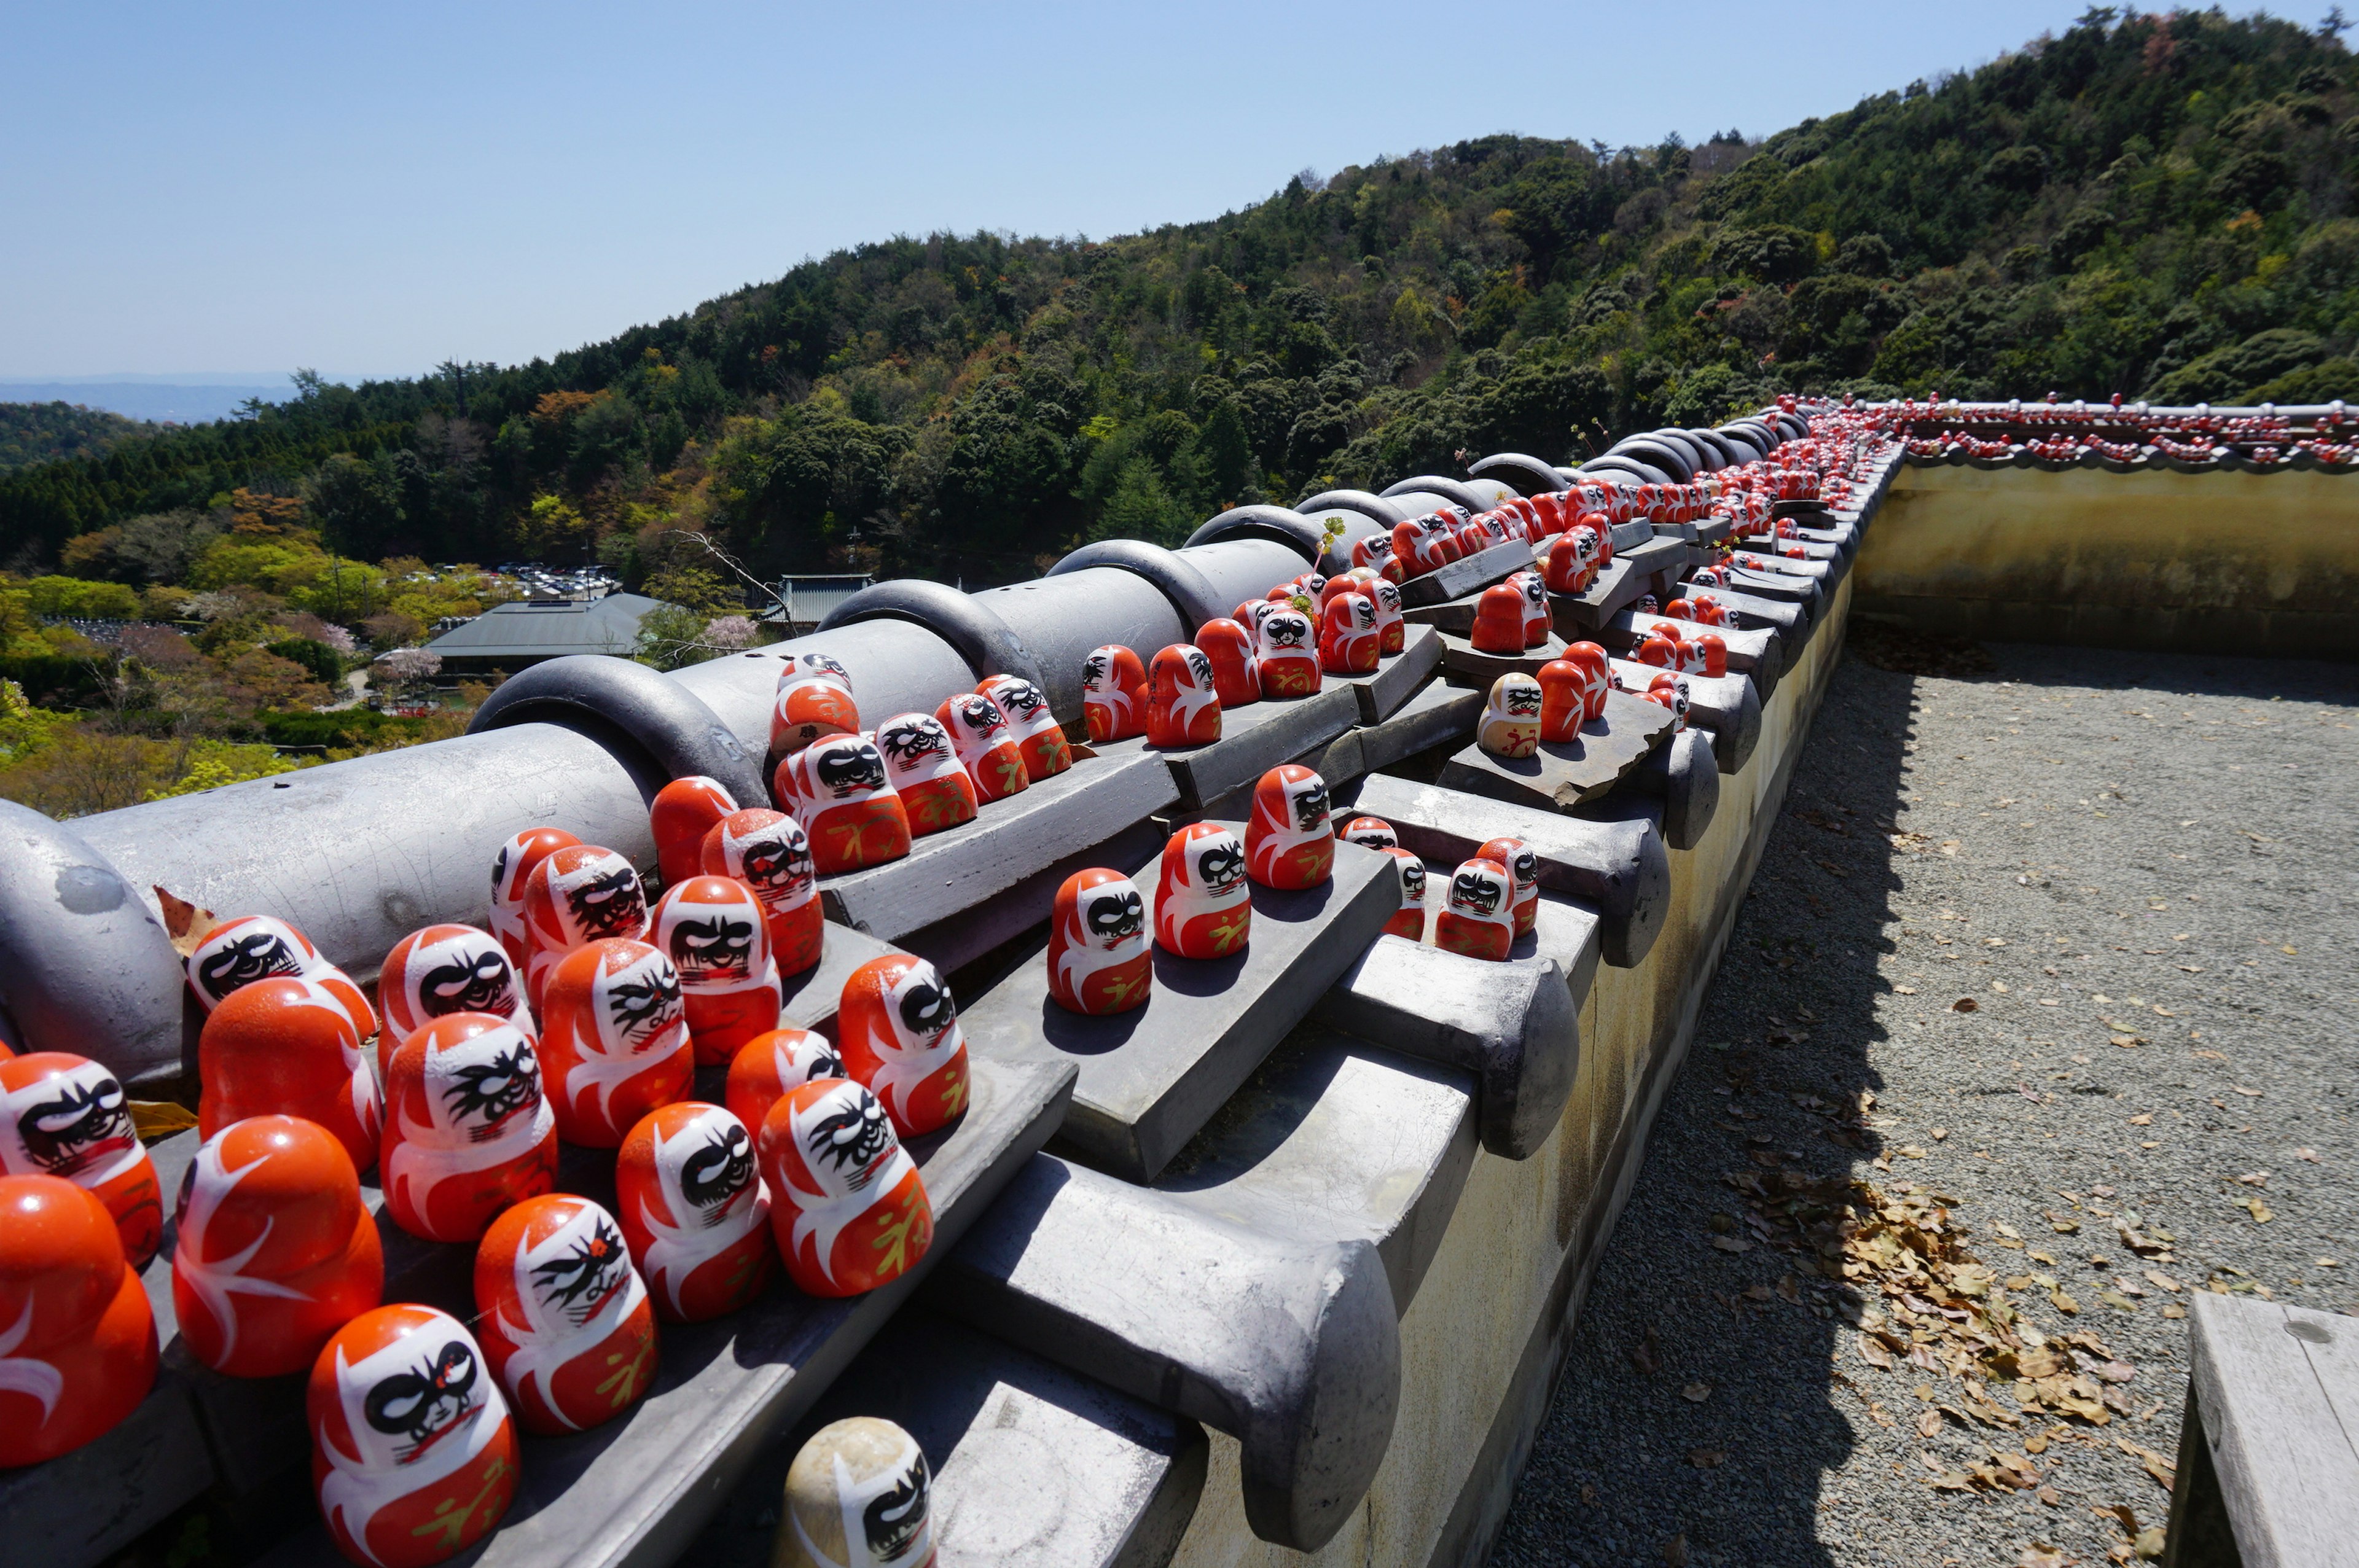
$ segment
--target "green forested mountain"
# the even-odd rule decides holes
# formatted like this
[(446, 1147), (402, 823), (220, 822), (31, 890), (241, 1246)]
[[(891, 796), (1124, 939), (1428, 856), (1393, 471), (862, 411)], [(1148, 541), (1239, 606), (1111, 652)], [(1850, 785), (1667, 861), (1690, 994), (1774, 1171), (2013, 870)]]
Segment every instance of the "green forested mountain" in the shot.
[(349, 388), (305, 382), (291, 400), (254, 416), (0, 475), (0, 535), (19, 570), (46, 565), (71, 536), (145, 514), (209, 506), (235, 488), (297, 498), (332, 546), (355, 557), (605, 558), (639, 576), (658, 568), (674, 531), (707, 530), (763, 571), (857, 564), (987, 581), (1029, 575), (1038, 556), (1108, 533), (1171, 540), (1225, 503), (1386, 480), (1503, 447), (1577, 459), (1617, 431), (1709, 417), (1784, 390), (2291, 400), (2357, 396), (2359, 73), (2336, 32), (2212, 12), (2131, 16), (2094, 7), (2072, 28), (1967, 74), (1916, 83), (1768, 136), (1631, 149), (1502, 135), (1351, 168), (1220, 218), (1093, 243), (944, 235), (867, 244), (544, 363), (446, 366), (431, 377)]
[(0, 471), (65, 458), (103, 452), (130, 437), (156, 435), (158, 427), (100, 409), (54, 400), (47, 403), (0, 403)]

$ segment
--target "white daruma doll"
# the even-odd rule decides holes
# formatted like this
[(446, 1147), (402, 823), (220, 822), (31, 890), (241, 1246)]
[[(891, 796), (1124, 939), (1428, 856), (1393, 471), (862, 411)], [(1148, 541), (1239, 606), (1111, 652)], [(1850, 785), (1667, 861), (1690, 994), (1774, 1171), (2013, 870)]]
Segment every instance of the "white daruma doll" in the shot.
[(654, 943), (670, 960), (677, 972), (699, 1065), (724, 1065), (745, 1042), (777, 1026), (782, 1001), (780, 979), (769, 956), (764, 909), (749, 887), (728, 878), (698, 876), (671, 887), (658, 903), (654, 918)]
[(807, 833), (791, 816), (766, 808), (750, 808), (725, 818), (709, 832), (702, 848), (702, 873), (730, 877), (751, 887), (765, 910), (773, 961), (782, 977), (799, 974), (817, 965), (823, 950), (823, 912), (816, 887), (816, 871)]
[(1215, 823), (1201, 822), (1180, 827), (1169, 840), (1159, 866), (1155, 942), (1174, 956), (1196, 959), (1217, 959), (1243, 950), (1249, 943), (1252, 909), (1244, 844), (1234, 830)]
[(387, 1211), (403, 1228), (426, 1239), (451, 1242), (478, 1240), (496, 1215), (519, 1201), (551, 1190), (555, 1179), (559, 1140), (554, 1114), (542, 1093), (538, 1059), (532, 1042), (509, 1022), (493, 1015), (460, 1013), (435, 1020), (396, 1050), (387, 1081), (388, 1109), (380, 1165)]
[(861, 1294), (897, 1278), (922, 1259), (932, 1238), (932, 1213), (918, 1168), (897, 1137), (886, 1108), (863, 1085), (834, 1078), (806, 1085), (776, 1102), (757, 1136), (757, 1155), (771, 1195), (770, 1220), (777, 1247), (794, 1284), (808, 1295), (834, 1298)]
[(338, 1328), (382, 1301), (384, 1266), (380, 1234), (362, 1201), (356, 1171), (341, 1143), (317, 1125), (296, 1117), (266, 1116), (238, 1121), (205, 1141), (186, 1173), (177, 1204), (172, 1292), (180, 1334), (190, 1354), (212, 1370), (231, 1377), (266, 1378), (304, 1371)]
[(964, 1111), (969, 1089), (967, 1054), (954, 1000), (947, 984), (930, 961), (897, 953), (870, 960), (854, 970), (842, 988), (838, 1010), (840, 1052), (852, 1076), (873, 1091), (890, 1115), (896, 1129), (904, 1138), (931, 1132)]
[(913, 839), (973, 820), (980, 806), (973, 780), (954, 752), (949, 733), (940, 721), (930, 715), (909, 712), (886, 719), (877, 728), (875, 741), (888, 782), (901, 799)]
[(1332, 874), (1334, 847), (1326, 787), (1321, 776), (1305, 765), (1288, 763), (1267, 771), (1256, 786), (1252, 814), (1245, 838), (1248, 873), (1256, 883), (1277, 890), (1299, 890), (1325, 882)]
[(769, 1276), (773, 1257), (767, 1191), (758, 1173), (752, 1134), (739, 1118), (721, 1107), (689, 1100), (651, 1112), (632, 1130), (617, 1157), (617, 1206), (623, 1235), (661, 1319), (673, 1322), (706, 1322), (739, 1309), (757, 1296)]
[(859, 1416), (823, 1426), (800, 1448), (787, 1474), (783, 1506), (772, 1557), (772, 1568), (925, 1568), (937, 1560), (930, 1519), (931, 1476), (924, 1455), (912, 1437), (891, 1421)]
[(677, 970), (661, 951), (647, 943), (620, 938), (591, 943), (569, 954), (548, 983), (546, 1028), (538, 1044), (544, 1092), (563, 1141), (588, 1148), (616, 1148), (631, 1127), (651, 1110), (686, 1098), (691, 1089), (695, 1061)]
[(1152, 956), (1145, 929), (1144, 900), (1136, 883), (1119, 872), (1102, 868), (1081, 871), (1066, 879), (1056, 896), (1046, 958), (1050, 996), (1060, 1006), (1077, 1013), (1101, 1015), (1132, 1011), (1148, 1001), (1152, 982)]
[(1025, 762), (1029, 782), (1035, 783), (1069, 770), (1073, 763), (1069, 743), (1051, 712), (1047, 697), (1035, 683), (1018, 676), (995, 674), (980, 682), (976, 691), (991, 697), (1001, 708)]
[(160, 1244), (162, 1217), (159, 1185), (153, 1163), (138, 1139), (121, 1083), (100, 1064), (71, 1054), (44, 1052), (0, 1059), (0, 1175), (53, 1175), (92, 1192), (114, 1220), (130, 1267), (144, 1267)]
[(657, 1330), (651, 1303), (615, 1220), (599, 1205), (577, 1196), (551, 1194), (527, 1199), (497, 1217), (477, 1247), (473, 1278), (480, 1342), (519, 1422), (529, 1432), (548, 1436), (585, 1430), (614, 1418), (646, 1394), (658, 1368)]
[(1478, 721), (1477, 741), (1482, 749), (1493, 755), (1511, 760), (1530, 757), (1538, 751), (1544, 693), (1538, 681), (1531, 676), (1511, 673), (1499, 676), (1493, 684), (1484, 709)]
[(321, 1514), (340, 1552), (363, 1568), (426, 1568), (472, 1547), (496, 1527), (512, 1502), (518, 1476), (517, 1441), (507, 1406), (473, 1336), (454, 1318), (429, 1307), (404, 1303), (363, 1313), (337, 1332), (313, 1363), (305, 1395), (312, 1441), (312, 1482)]

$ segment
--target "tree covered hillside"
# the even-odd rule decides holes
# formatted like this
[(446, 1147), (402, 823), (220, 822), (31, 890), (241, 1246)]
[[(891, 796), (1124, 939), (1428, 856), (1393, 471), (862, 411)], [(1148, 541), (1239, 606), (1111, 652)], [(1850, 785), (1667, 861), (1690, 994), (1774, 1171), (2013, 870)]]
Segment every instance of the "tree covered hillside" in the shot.
[[(2359, 74), (2337, 31), (2205, 12), (2132, 16), (2095, 7), (2073, 27), (1972, 72), (1890, 92), (1768, 136), (1625, 150), (1503, 135), (1300, 180), (1241, 212), (1100, 243), (949, 234), (864, 245), (546, 363), (447, 366), (426, 379), (342, 387), (306, 381), (285, 405), (0, 478), (0, 564), (46, 568), (72, 540), (152, 513), (214, 509), (235, 489), (294, 499), (330, 547), (354, 557), (603, 559), (688, 600), (728, 591), (681, 566), (679, 535), (705, 531), (764, 573), (854, 565), (984, 581), (1029, 576), (1041, 555), (1107, 534), (1174, 540), (1224, 504), (1380, 481), (1503, 447), (1574, 460), (1628, 428), (1705, 419), (1786, 390), (2301, 400), (2359, 394), (2351, 351), (2359, 334)], [(72, 570), (125, 575), (122, 553), (85, 543)]]
[(68, 457), (103, 452), (128, 438), (158, 434), (158, 426), (84, 406), (52, 401), (45, 403), (0, 403), (0, 471)]

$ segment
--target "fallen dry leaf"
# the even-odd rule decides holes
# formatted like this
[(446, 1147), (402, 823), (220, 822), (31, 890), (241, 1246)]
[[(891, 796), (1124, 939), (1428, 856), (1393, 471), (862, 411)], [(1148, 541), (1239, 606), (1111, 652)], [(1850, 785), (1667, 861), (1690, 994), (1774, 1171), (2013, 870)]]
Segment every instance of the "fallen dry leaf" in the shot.
[(1920, 1436), (1930, 1439), (1939, 1434), (1943, 1427), (1942, 1417), (1938, 1410), (1930, 1409), (1921, 1413), (1917, 1423), (1917, 1430)]
[(2245, 1206), (2249, 1211), (2256, 1223), (2265, 1224), (2270, 1222), (2274, 1217), (2273, 1214), (2257, 1195), (2245, 1201)]
[(1642, 1340), (1629, 1348), (1626, 1354), (1636, 1368), (1644, 1375), (1652, 1376), (1659, 1369), (1658, 1339), (1656, 1329), (1650, 1325), (1645, 1331)]
[(1907, 995), (1914, 995), (1918, 994), (1917, 987), (1902, 985), (1894, 988), (1897, 994)]
[(1743, 1253), (1750, 1250), (1750, 1244), (1742, 1238), (1729, 1236), (1715, 1236), (1710, 1238), (1711, 1247), (1730, 1253)]
[(1697, 1448), (1690, 1450), (1688, 1456), (1690, 1463), (1697, 1468), (1713, 1468), (1723, 1464), (1726, 1457), (1725, 1451), (1703, 1448)]
[(1965, 997), (1953, 1001), (1950, 1006), (1949, 1011), (1962, 1013), (1970, 1013), (1979, 1011), (1979, 1004), (1976, 1000), (1971, 997)]
[(2015, 1568), (2069, 1568), (2070, 1561), (2060, 1551), (2036, 1541), (2027, 1543), (2022, 1548)]
[(2151, 1125), (2153, 1121), (2152, 1113), (2144, 1113), (2128, 1119), (2130, 1125), (2142, 1127)]
[(1699, 1380), (1684, 1386), (1681, 1390), (1682, 1397), (1692, 1402), (1701, 1402), (1708, 1399), (1712, 1391), (1711, 1386)]
[(2232, 1091), (2245, 1097), (2251, 1098), (2262, 1098), (2264, 1092), (2258, 1089), (2241, 1087), (2232, 1087)]
[(2243, 1174), (2234, 1178), (2239, 1184), (2257, 1187), (2265, 1186), (2271, 1173), (2265, 1170), (2259, 1170)]
[(1661, 1552), (1668, 1568), (1687, 1568), (1690, 1559), (1685, 1537), (1683, 1531), (1664, 1543)]

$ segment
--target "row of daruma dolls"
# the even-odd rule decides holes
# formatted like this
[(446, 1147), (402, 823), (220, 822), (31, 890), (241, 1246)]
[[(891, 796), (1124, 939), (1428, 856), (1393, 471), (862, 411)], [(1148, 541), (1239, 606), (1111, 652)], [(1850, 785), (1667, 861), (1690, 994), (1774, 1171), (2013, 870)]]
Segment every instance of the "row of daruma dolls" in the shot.
[[(493, 1529), (516, 1485), (515, 1426), (558, 1434), (614, 1419), (647, 1391), (658, 1366), (656, 1320), (695, 1322), (735, 1312), (765, 1289), (776, 1261), (811, 1296), (860, 1294), (908, 1271), (929, 1246), (933, 1215), (905, 1139), (946, 1126), (966, 1105), (966, 1054), (951, 991), (929, 963), (894, 954), (856, 968), (839, 998), (839, 1044), (780, 1022), (764, 903), (734, 878), (690, 874), (653, 908), (624, 858), (544, 828), (505, 844), (495, 864), (495, 935), (464, 925), (433, 925), (397, 943), (383, 968), (375, 1004), (288, 923), (263, 916), (223, 921), (192, 945), (187, 973), (201, 1005), (200, 1147), (176, 1200), (172, 1287), (183, 1342), (193, 1357), (228, 1377), (273, 1377), (308, 1369), (316, 1494), (338, 1545), (358, 1563), (440, 1562)], [(132, 1126), (121, 1085), (96, 1062), (50, 1052), (0, 1060), (0, 1466), (37, 1463), (88, 1444), (137, 1407), (157, 1372), (157, 1333), (136, 1271), (158, 1249), (162, 1215), (155, 1171)], [(428, 1239), (475, 1244), (473, 1327), (421, 1304), (383, 1304), (384, 1249), (358, 1180), (375, 1165), (394, 1223)], [(616, 1150), (616, 1212), (556, 1190), (559, 1141)], [(728, 1064), (723, 1105), (690, 1099), (698, 1064)], [(756, 985), (702, 1010), (690, 975)], [(685, 815), (675, 785), (656, 816), (672, 850)], [(726, 845), (734, 816), (709, 827), (699, 851)], [(799, 830), (770, 850), (794, 860)]]

